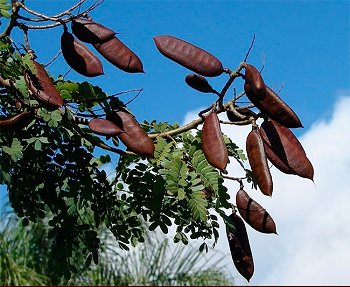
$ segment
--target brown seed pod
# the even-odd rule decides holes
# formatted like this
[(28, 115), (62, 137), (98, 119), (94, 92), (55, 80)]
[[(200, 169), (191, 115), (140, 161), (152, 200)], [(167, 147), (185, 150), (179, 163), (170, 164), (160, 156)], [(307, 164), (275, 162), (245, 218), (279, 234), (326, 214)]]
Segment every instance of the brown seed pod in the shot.
[(252, 94), (260, 101), (264, 99), (266, 95), (266, 89), (265, 84), (262, 78), (260, 73), (253, 65), (247, 64), (245, 66), (245, 82), (249, 84)]
[(89, 127), (91, 131), (97, 134), (105, 136), (116, 136), (126, 131), (123, 130), (112, 122), (108, 120), (104, 119), (95, 118), (89, 121)]
[(228, 161), (228, 153), (221, 130), (219, 120), (216, 112), (213, 111), (205, 118), (202, 130), (202, 149), (205, 156), (207, 160), (213, 167), (223, 170), (226, 168)]
[(14, 116), (3, 119), (0, 119), (0, 133), (6, 133), (15, 132), (22, 129), (24, 127), (33, 119), (32, 114), (31, 112), (24, 111)]
[(269, 117), (277, 122), (282, 125), (289, 128), (294, 128), (303, 127), (300, 120), (296, 114), (276, 93), (270, 88), (266, 85), (266, 93), (264, 98), (260, 99), (254, 94), (250, 88), (249, 84), (246, 82), (244, 86), (245, 91), (247, 96), (252, 103), (265, 115)]
[(32, 95), (42, 102), (50, 106), (55, 107), (59, 107), (63, 105), (63, 99), (58, 91), (53, 84), (45, 69), (42, 65), (35, 61), (33, 61), (34, 65), (35, 65), (36, 71), (35, 75), (28, 72), (25, 73), (25, 79), (29, 90)]
[(263, 139), (264, 144), (264, 148), (267, 159), (278, 169), (282, 172), (286, 174), (296, 174), (290, 167), (285, 164), (271, 148), (268, 144), (267, 145)]
[(115, 124), (120, 128), (124, 130), (125, 132), (118, 135), (120, 139), (127, 148), (133, 152), (139, 155), (149, 157), (153, 157), (155, 148), (153, 141), (151, 139), (138, 123), (133, 115), (125, 111), (119, 111), (108, 115), (107, 119), (111, 121)]
[(218, 76), (222, 74), (224, 70), (221, 62), (214, 56), (208, 52), (192, 44), (185, 41), (172, 36), (158, 36), (153, 38), (158, 49), (164, 56), (189, 69), (203, 76), (213, 77)]
[(251, 198), (249, 197), (248, 193), (241, 189), (236, 193), (236, 204), (239, 212), (242, 217), (251, 227), (260, 232), (265, 233), (273, 233), (277, 234), (276, 229), (275, 222), (269, 214), (264, 208)]
[(234, 213), (229, 216), (235, 227), (235, 231), (232, 231), (227, 228), (226, 229), (231, 255), (235, 266), (240, 274), (249, 282), (249, 281), (253, 275), (254, 271), (254, 264), (252, 254), (246, 229), (245, 225), (242, 219), (235, 213)]
[(191, 74), (186, 76), (185, 81), (190, 87), (198, 91), (205, 93), (213, 93), (214, 91), (212, 87), (204, 77), (196, 74)]
[[(256, 113), (247, 108), (243, 108), (243, 109), (236, 105), (235, 104), (235, 109), (237, 109), (238, 113), (244, 116), (248, 119), (251, 117), (256, 117)], [(229, 121), (234, 122), (238, 122), (243, 120), (234, 113), (232, 111), (228, 110), (226, 112), (227, 118), (228, 116)]]
[(248, 135), (246, 142), (246, 149), (248, 158), (253, 174), (262, 193), (269, 196), (272, 196), (273, 184), (271, 175), (267, 161), (264, 148), (263, 142), (257, 130), (253, 129)]
[(61, 37), (61, 47), (64, 58), (70, 67), (80, 74), (89, 77), (93, 77), (98, 76), (103, 74), (103, 69), (101, 61), (82, 43), (76, 39), (75, 39), (73, 35), (65, 30)]
[(268, 145), (280, 159), (283, 162), (293, 170), (295, 174), (299, 175), (299, 176), (313, 180), (314, 172), (313, 166), (307, 157), (305, 152), (300, 142), (291, 131), (287, 128), (271, 120), (263, 122), (260, 128), (260, 133), (262, 138), (266, 145)]
[(72, 20), (71, 25), (72, 31), (75, 36), (81, 41), (94, 44), (95, 43), (100, 43), (105, 42), (109, 40), (115, 36), (116, 32), (115, 32), (108, 28), (104, 26), (89, 19), (83, 18), (79, 18)]
[(107, 60), (115, 66), (120, 69), (126, 72), (133, 73), (143, 73), (143, 65), (139, 57), (132, 51), (121, 41), (118, 38), (114, 37), (106, 42), (102, 43), (93, 44), (96, 50)]

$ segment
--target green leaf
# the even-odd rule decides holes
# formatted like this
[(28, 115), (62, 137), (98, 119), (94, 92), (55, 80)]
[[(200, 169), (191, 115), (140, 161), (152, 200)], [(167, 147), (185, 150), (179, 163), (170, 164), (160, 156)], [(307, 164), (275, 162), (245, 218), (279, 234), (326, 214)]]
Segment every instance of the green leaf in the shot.
[(206, 221), (207, 221), (207, 207), (208, 205), (203, 192), (201, 191), (196, 191), (191, 194), (189, 200), (189, 204), (192, 214), (192, 215), (195, 220)]
[(42, 149), (42, 145), (40, 141), (40, 140), (37, 139), (35, 142), (34, 147), (34, 149), (39, 151), (40, 150)]
[(36, 74), (36, 68), (32, 60), (32, 58), (30, 54), (24, 54), (26, 55), (22, 56), (22, 61), (26, 68), (29, 69), (32, 74)]
[(74, 204), (70, 206), (67, 211), (68, 215), (73, 215), (77, 210), (77, 206)]
[(11, 18), (11, 14), (6, 10), (4, 9), (0, 9), (0, 14), (6, 18), (9, 18), (7, 19)]

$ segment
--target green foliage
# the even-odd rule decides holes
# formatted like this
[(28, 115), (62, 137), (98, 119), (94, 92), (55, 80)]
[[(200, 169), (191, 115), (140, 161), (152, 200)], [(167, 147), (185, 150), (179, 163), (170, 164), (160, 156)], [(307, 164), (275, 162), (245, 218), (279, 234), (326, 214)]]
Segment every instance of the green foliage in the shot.
[[(49, 265), (52, 273), (47, 270), (41, 274), (50, 276), (55, 273), (57, 284), (86, 269), (104, 260), (100, 255), (104, 241), (100, 234), (101, 229), (110, 231), (119, 249), (130, 250), (146, 243), (151, 231), (155, 230), (167, 234), (171, 226), (177, 229), (172, 241), (188, 245), (191, 239), (199, 239), (203, 242), (198, 251), (207, 252), (209, 243), (215, 245), (219, 236), (219, 225), (216, 212), (226, 220), (225, 210), (231, 208), (230, 199), (222, 174), (208, 163), (202, 151), (201, 132), (192, 130), (178, 132), (171, 136), (154, 136), (155, 149), (154, 158), (145, 158), (121, 151), (124, 147), (117, 137), (96, 136), (88, 127), (88, 119), (109, 117), (110, 113), (121, 108), (129, 109), (117, 96), (106, 94), (101, 87), (87, 82), (73, 82), (61, 76), (49, 78), (64, 100), (64, 105), (59, 108), (50, 107), (28, 91), (26, 72), (36, 73), (31, 54), (16, 46), (10, 37), (4, 35), (0, 40), (0, 77), (12, 83), (0, 86), (0, 117), (6, 118), (25, 111), (31, 111), (34, 117), (24, 128), (0, 134), (0, 183), (7, 186), (9, 201), (17, 216), (22, 219), (23, 226), (29, 226), (33, 223), (43, 222), (49, 227), (42, 234), (49, 242), (49, 258), (55, 258)], [(179, 128), (179, 124), (154, 121), (141, 123), (143, 130), (151, 134), (167, 133)], [(244, 168), (245, 154), (225, 135), (229, 156)], [(150, 284), (156, 280), (167, 284), (188, 282), (198, 284), (185, 274), (185, 282), (180, 277), (163, 282), (159, 275), (149, 274)], [(0, 0), (0, 15), (7, 17), (7, 1)], [(106, 164), (115, 165), (115, 172), (110, 175), (105, 170)], [(251, 172), (246, 168), (248, 182), (254, 182)], [(122, 281), (112, 281), (130, 283), (124, 276)], [(110, 142), (120, 150), (109, 146)], [(181, 276), (182, 268), (176, 270)], [(9, 281), (15, 284), (23, 281)], [(105, 149), (102, 154), (100, 147)], [(32, 284), (42, 284), (38, 281)], [(135, 283), (147, 282), (142, 280)]]
[(2, 225), (0, 229), (0, 282), (4, 285), (71, 285), (78, 286), (87, 285), (92, 286), (103, 285), (107, 286), (144, 285), (232, 285), (232, 278), (228, 277), (221, 262), (223, 258), (209, 249), (208, 260), (202, 261), (202, 254), (192, 246), (183, 247), (179, 246), (174, 247), (169, 240), (160, 233), (154, 233), (147, 235), (143, 244), (131, 251), (125, 251), (116, 246), (112, 236), (105, 228), (98, 233), (105, 243), (101, 248), (98, 258), (100, 264), (93, 263), (93, 256), (89, 255), (85, 257), (76, 254), (75, 266), (76, 272), (71, 274), (70, 279), (61, 277), (58, 268), (59, 258), (54, 250), (55, 243), (54, 238), (48, 238), (47, 224), (41, 221), (35, 224), (27, 222), (23, 224), (11, 214), (1, 217)]
[(11, 13), (7, 10), (10, 10), (12, 6), (9, 4), (7, 0), (0, 0), (0, 18), (3, 17), (8, 18), (8, 20), (11, 16)]

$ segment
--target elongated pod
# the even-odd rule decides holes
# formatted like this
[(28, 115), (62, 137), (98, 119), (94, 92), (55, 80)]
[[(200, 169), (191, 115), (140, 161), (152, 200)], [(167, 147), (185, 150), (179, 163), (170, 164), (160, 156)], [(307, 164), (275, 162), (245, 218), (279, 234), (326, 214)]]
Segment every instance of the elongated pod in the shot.
[(111, 121), (104, 119), (95, 118), (89, 121), (89, 127), (91, 131), (97, 134), (107, 136), (117, 136), (124, 132), (126, 132)]
[(267, 161), (264, 148), (263, 142), (258, 131), (254, 129), (247, 135), (246, 145), (246, 149), (248, 158), (253, 174), (262, 193), (271, 197), (273, 189), (273, 184), (271, 175)]
[(236, 193), (236, 204), (239, 212), (242, 217), (251, 227), (260, 232), (265, 233), (276, 233), (276, 229), (275, 222), (269, 214), (264, 208), (251, 198), (249, 197), (248, 193), (241, 189)]
[(266, 95), (266, 89), (264, 81), (260, 73), (254, 66), (250, 64), (246, 64), (245, 67), (245, 82), (249, 84), (252, 94), (260, 101), (264, 99)]
[(282, 125), (289, 128), (295, 128), (302, 127), (301, 121), (296, 114), (276, 93), (270, 88), (266, 85), (266, 90), (265, 97), (261, 98), (257, 97), (252, 91), (249, 84), (246, 82), (244, 86), (245, 91), (247, 96), (252, 103), (265, 115)]
[(192, 88), (198, 91), (205, 93), (211, 93), (214, 91), (212, 87), (204, 77), (200, 75), (194, 74), (190, 74), (185, 77), (185, 82)]
[(108, 28), (104, 26), (89, 19), (83, 18), (79, 18), (72, 20), (71, 25), (72, 31), (75, 36), (81, 41), (94, 44), (95, 43), (100, 43), (105, 42), (109, 40), (115, 36), (116, 32), (115, 32)]
[(139, 57), (131, 50), (121, 41), (118, 38), (114, 37), (113, 38), (103, 43), (98, 43), (94, 44), (95, 49), (107, 60), (115, 66), (120, 69), (126, 72), (133, 73), (143, 73), (143, 65)]
[(103, 74), (103, 69), (102, 64), (98, 58), (82, 43), (76, 39), (74, 37), (72, 34), (65, 30), (61, 37), (61, 47), (63, 56), (68, 65), (78, 73), (87, 77), (93, 77), (98, 76)]
[(131, 151), (139, 155), (149, 157), (153, 157), (155, 148), (153, 141), (151, 139), (138, 123), (133, 115), (125, 111), (118, 111), (108, 115), (107, 119), (111, 121), (115, 124), (120, 128), (125, 131), (125, 132), (118, 135), (118, 136), (125, 146)]
[(25, 126), (32, 120), (32, 113), (30, 112), (22, 112), (14, 116), (3, 119), (0, 119), (0, 133), (6, 133), (15, 132), (22, 129)]
[(50, 78), (45, 69), (42, 65), (35, 61), (33, 61), (36, 71), (35, 75), (28, 72), (25, 73), (25, 79), (29, 90), (31, 95), (32, 95), (41, 102), (50, 106), (55, 107), (59, 107), (63, 105), (63, 99), (58, 91), (53, 84)]
[(166, 57), (187, 68), (200, 75), (205, 76), (211, 77), (218, 76), (222, 74), (224, 70), (221, 62), (214, 56), (208, 52), (196, 46), (181, 39), (171, 36), (164, 35), (160, 36), (154, 37), (155, 44), (159, 51)]
[(235, 226), (235, 230), (231, 230), (226, 227), (227, 237), (229, 244), (231, 255), (233, 261), (235, 266), (240, 274), (248, 281), (250, 280), (253, 275), (254, 271), (254, 264), (248, 236), (245, 225), (242, 219), (235, 213), (234, 213), (229, 216)]
[(228, 161), (228, 153), (221, 130), (219, 120), (216, 112), (213, 111), (205, 118), (202, 130), (202, 149), (205, 156), (207, 160), (213, 167), (223, 170), (226, 168)]
[(291, 131), (287, 128), (271, 120), (262, 122), (260, 129), (260, 133), (266, 145), (269, 145), (276, 155), (299, 176), (313, 180), (314, 173), (314, 169), (303, 148), (299, 141)]
[[(256, 113), (251, 110), (247, 108), (240, 108), (240, 107), (236, 105), (234, 106), (238, 113), (247, 118), (245, 119), (249, 119), (251, 117), (256, 117)], [(238, 116), (233, 112), (229, 110), (227, 110), (226, 112), (227, 118), (228, 116), (229, 121), (234, 122), (238, 122), (244, 120)]]
[(263, 139), (264, 144), (264, 148), (267, 159), (274, 165), (277, 169), (286, 174), (296, 174), (287, 164), (282, 161), (279, 157), (272, 149), (268, 144), (267, 145)]

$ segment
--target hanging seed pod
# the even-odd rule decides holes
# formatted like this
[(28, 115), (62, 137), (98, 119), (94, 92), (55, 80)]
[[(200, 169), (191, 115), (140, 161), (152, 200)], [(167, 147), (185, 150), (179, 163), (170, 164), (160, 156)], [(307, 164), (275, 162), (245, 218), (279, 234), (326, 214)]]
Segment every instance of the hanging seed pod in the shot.
[(84, 42), (93, 44), (105, 42), (109, 40), (114, 37), (117, 33), (104, 26), (89, 19), (83, 18), (78, 18), (73, 20), (72, 20), (71, 24), (72, 32), (79, 40)]
[(162, 54), (166, 57), (187, 68), (203, 76), (213, 77), (218, 76), (222, 74), (224, 70), (222, 64), (216, 57), (204, 50), (196, 46), (185, 41), (172, 36), (158, 36), (154, 38), (156, 46), (160, 52)]
[(260, 73), (253, 65), (247, 64), (246, 63), (245, 70), (245, 82), (249, 84), (252, 94), (260, 101), (264, 99), (266, 95), (266, 89), (265, 84), (262, 78)]
[(185, 81), (190, 87), (198, 91), (205, 93), (213, 93), (214, 91), (212, 87), (204, 77), (196, 74), (191, 74), (186, 76)]
[(287, 128), (273, 121), (269, 120), (263, 122), (260, 128), (260, 133), (262, 138), (266, 145), (268, 145), (285, 165), (289, 166), (292, 171), (299, 176), (313, 180), (314, 172), (313, 166), (307, 157), (305, 152), (300, 142), (291, 131)]
[(282, 172), (286, 174), (296, 174), (290, 167), (285, 164), (271, 148), (268, 144), (266, 144), (263, 138), (264, 137), (262, 137), (264, 144), (264, 148), (267, 159), (278, 169)]
[(15, 132), (20, 130), (24, 127), (33, 119), (32, 114), (31, 112), (22, 112), (14, 116), (3, 119), (0, 119), (0, 133), (6, 133)]
[(118, 38), (114, 37), (106, 42), (94, 44), (95, 49), (107, 60), (115, 66), (120, 69), (126, 72), (133, 73), (143, 73), (143, 65), (139, 57), (132, 51), (122, 42)]
[(155, 148), (153, 141), (151, 139), (138, 123), (133, 115), (125, 111), (119, 111), (108, 115), (107, 119), (111, 121), (115, 124), (120, 128), (125, 131), (125, 132), (118, 135), (118, 136), (125, 146), (131, 151), (141, 156), (152, 157), (154, 156), (154, 152)]
[[(246, 119), (249, 119), (251, 117), (256, 117), (256, 113), (247, 108), (239, 108), (239, 106), (235, 105), (234, 106), (236, 110), (237, 108), (238, 113), (246, 117)], [(226, 112), (227, 118), (228, 116), (229, 121), (234, 122), (239, 122), (245, 119), (242, 119), (234, 113), (232, 111), (228, 110)]]
[(231, 255), (235, 266), (240, 274), (249, 282), (249, 281), (253, 275), (254, 271), (254, 264), (251, 250), (247, 233), (245, 225), (243, 221), (237, 214), (234, 213), (229, 216), (235, 227), (235, 231), (232, 231), (227, 228), (226, 229)]
[(236, 204), (239, 212), (242, 217), (251, 227), (260, 232), (265, 233), (273, 233), (277, 234), (276, 229), (275, 222), (266, 210), (260, 205), (255, 201), (249, 197), (248, 193), (241, 189), (236, 193)]
[(35, 75), (28, 72), (25, 73), (25, 79), (29, 90), (32, 95), (36, 98), (43, 103), (53, 107), (59, 107), (63, 105), (63, 99), (58, 91), (53, 84), (50, 78), (45, 69), (42, 65), (35, 61), (33, 61), (36, 71)]
[(254, 176), (261, 191), (265, 195), (272, 196), (273, 184), (271, 175), (267, 161), (263, 144), (263, 142), (257, 130), (253, 129), (248, 135), (246, 142), (246, 149), (249, 162)]
[(219, 120), (217, 115), (215, 111), (213, 111), (205, 118), (202, 130), (202, 149), (205, 156), (207, 160), (213, 167), (223, 170), (226, 168), (228, 161), (228, 153), (221, 130)]
[(282, 125), (289, 128), (294, 128), (303, 127), (300, 120), (296, 114), (276, 93), (270, 88), (266, 85), (266, 93), (264, 98), (259, 100), (258, 96), (257, 98), (250, 88), (249, 84), (246, 82), (244, 86), (245, 91), (247, 96), (252, 103), (265, 115), (269, 117), (277, 122)]
[(112, 122), (108, 120), (104, 119), (95, 118), (89, 121), (89, 127), (91, 131), (97, 134), (105, 136), (117, 136), (126, 131), (123, 130)]
[(63, 56), (68, 65), (78, 73), (87, 77), (93, 77), (98, 76), (103, 74), (103, 69), (102, 64), (98, 58), (83, 44), (74, 38), (72, 34), (65, 30), (61, 37), (61, 47)]

